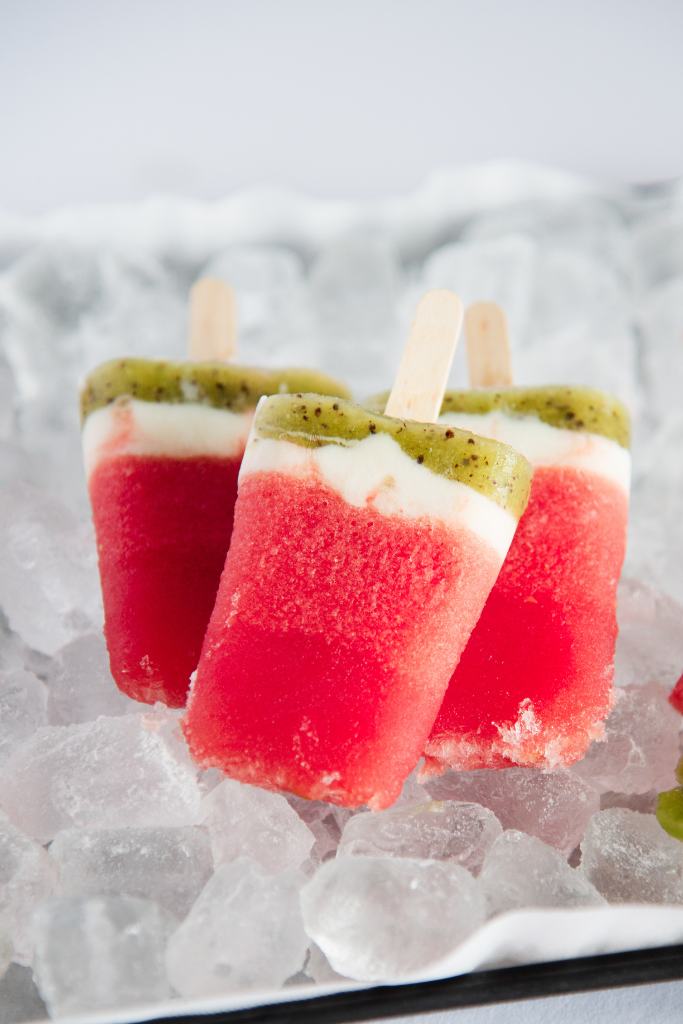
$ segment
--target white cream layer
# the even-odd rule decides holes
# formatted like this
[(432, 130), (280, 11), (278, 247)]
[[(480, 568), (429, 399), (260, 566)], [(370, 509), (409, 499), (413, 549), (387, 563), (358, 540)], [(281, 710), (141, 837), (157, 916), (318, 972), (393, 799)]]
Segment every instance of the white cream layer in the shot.
[(199, 456), (240, 457), (246, 444), (254, 414), (253, 410), (239, 413), (192, 403), (155, 403), (126, 398), (90, 413), (85, 422), (82, 437), (86, 473), (88, 477), (102, 459), (124, 455), (159, 456), (186, 458)]
[(631, 464), (630, 453), (615, 441), (598, 434), (562, 429), (546, 423), (533, 416), (516, 417), (498, 410), (483, 414), (459, 413), (449, 412), (441, 416), (440, 421), (506, 443), (525, 455), (534, 468), (553, 466), (568, 467), (593, 473), (610, 481), (628, 493), (630, 484)]
[(362, 440), (328, 444), (317, 448), (310, 448), (287, 441), (261, 437), (253, 430), (240, 470), (240, 482), (253, 473), (273, 472), (320, 480), (333, 489), (350, 505), (360, 508), (368, 506), (385, 515), (413, 518), (427, 517), (451, 527), (465, 528), (472, 531), (493, 548), (502, 560), (506, 554), (516, 529), (516, 520), (512, 515), (487, 496), (463, 483), (451, 480), (417, 463), (387, 434), (377, 433)]

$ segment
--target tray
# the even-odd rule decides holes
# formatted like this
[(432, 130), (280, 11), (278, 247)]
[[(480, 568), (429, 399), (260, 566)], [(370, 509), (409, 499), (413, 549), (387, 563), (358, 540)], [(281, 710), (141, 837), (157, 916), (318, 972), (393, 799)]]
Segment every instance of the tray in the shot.
[(160, 1024), (238, 1024), (258, 1021), (286, 1024), (297, 1022), (320, 1021), (330, 1024), (384, 1019), (394, 1017), (599, 990), (634, 986), (683, 979), (683, 944), (665, 947), (475, 972), (454, 978), (413, 984), (384, 986), (257, 1006), (238, 1010), (152, 1018)]

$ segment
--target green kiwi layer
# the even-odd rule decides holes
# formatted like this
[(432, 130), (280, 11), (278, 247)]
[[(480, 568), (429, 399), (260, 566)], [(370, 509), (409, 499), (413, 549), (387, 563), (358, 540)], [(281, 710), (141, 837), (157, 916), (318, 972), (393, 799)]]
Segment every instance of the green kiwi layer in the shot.
[(388, 417), (340, 398), (305, 393), (272, 397), (258, 407), (255, 428), (256, 436), (286, 441), (307, 447), (352, 443), (379, 433), (389, 435), (408, 456), (432, 471), (449, 479), (463, 483), (486, 495), (519, 519), (526, 506), (531, 478), (531, 467), (524, 457), (507, 445), (443, 424), (427, 424)]
[[(599, 390), (585, 387), (549, 386), (545, 387), (523, 387), (498, 390), (478, 389), (450, 391), (445, 394), (440, 415), (451, 413), (485, 414), (494, 410), (500, 410), (514, 416), (533, 416), (554, 427), (598, 434), (614, 440), (622, 447), (628, 448), (630, 443), (630, 418), (626, 407), (615, 397)], [(372, 408), (384, 408), (388, 396), (384, 394), (372, 397), (367, 404)]]
[(111, 403), (119, 397), (126, 396), (149, 402), (182, 403), (189, 402), (240, 412), (254, 408), (261, 396), (314, 390), (322, 394), (347, 397), (350, 393), (344, 384), (316, 370), (300, 369), (267, 370), (214, 362), (179, 362), (157, 361), (135, 358), (123, 358), (103, 363), (86, 377), (80, 395), (81, 415), (83, 422), (90, 413)]

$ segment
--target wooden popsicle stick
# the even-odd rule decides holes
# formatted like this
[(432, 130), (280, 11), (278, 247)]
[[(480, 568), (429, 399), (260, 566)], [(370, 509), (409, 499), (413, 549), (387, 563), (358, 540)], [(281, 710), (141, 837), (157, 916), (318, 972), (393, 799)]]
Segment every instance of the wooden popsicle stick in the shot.
[(506, 315), (501, 307), (492, 302), (479, 302), (468, 306), (465, 316), (465, 330), (470, 386), (474, 388), (507, 387), (512, 385), (513, 381), (509, 334)]
[(235, 357), (237, 349), (237, 328), (236, 301), (234, 291), (227, 283), (215, 278), (203, 277), (194, 284), (190, 293), (189, 334), (188, 342), (189, 358), (194, 361), (228, 361)]
[(427, 291), (420, 301), (402, 356), (394, 383), (385, 408), (386, 415), (423, 422), (436, 422), (440, 412), (450, 370), (462, 325), (463, 307), (460, 298), (453, 292), (446, 290)]

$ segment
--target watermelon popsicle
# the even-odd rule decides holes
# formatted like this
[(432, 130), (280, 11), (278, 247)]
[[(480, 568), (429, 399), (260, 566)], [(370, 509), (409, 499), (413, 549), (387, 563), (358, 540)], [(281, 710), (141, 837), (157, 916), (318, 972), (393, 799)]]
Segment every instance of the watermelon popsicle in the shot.
[[(551, 768), (576, 762), (601, 732), (612, 703), (613, 656), (616, 638), (616, 587), (625, 551), (630, 470), (628, 412), (617, 399), (598, 390), (576, 387), (499, 388), (446, 393), (440, 421), (507, 442), (525, 454), (534, 468), (531, 496), (503, 567), (453, 677), (426, 747), (426, 772), (521, 765)], [(467, 329), (471, 376), (488, 385), (511, 381), (506, 331), (501, 311), (489, 303), (468, 310)]]
[[(347, 394), (345, 386), (322, 374), (306, 370), (260, 370), (217, 362), (178, 363), (122, 358), (97, 367), (86, 379), (81, 394), (84, 459), (96, 533), (105, 615), (105, 632), (112, 674), (120, 689), (137, 700), (183, 706), (190, 677), (196, 666), (230, 539), (239, 467), (257, 402), (262, 395), (311, 389), (328, 394)], [(198, 351), (197, 332), (193, 332), (193, 351)]]
[[(385, 416), (348, 402), (310, 393), (261, 399), (241, 469), (233, 537), (183, 724), (192, 753), (201, 764), (216, 766), (241, 781), (350, 806), (389, 806), (419, 758), (452, 671), (499, 570), (527, 497), (530, 470), (525, 460), (508, 447), (447, 426), (425, 422), (439, 406), (460, 322), (460, 302), (451, 293), (435, 292), (423, 298)], [(404, 418), (407, 410), (422, 421)]]

